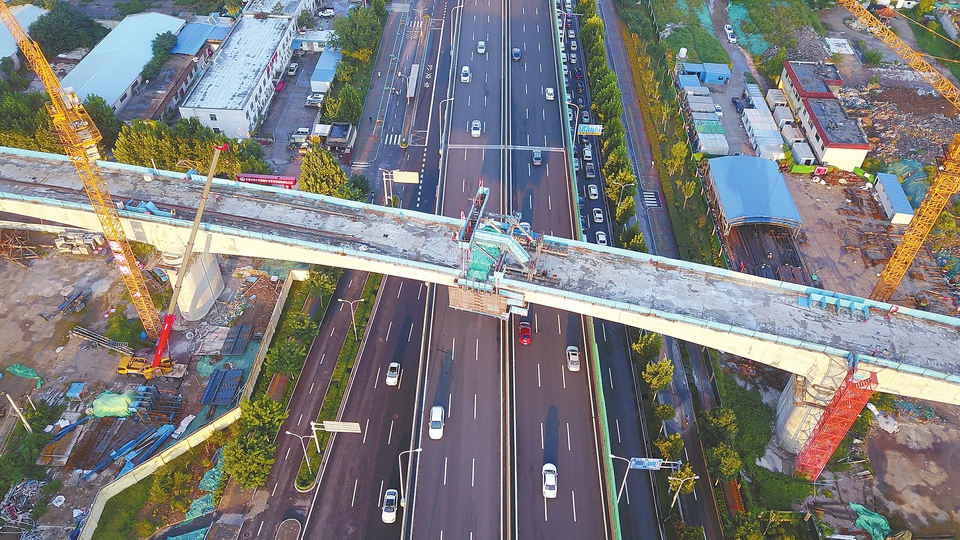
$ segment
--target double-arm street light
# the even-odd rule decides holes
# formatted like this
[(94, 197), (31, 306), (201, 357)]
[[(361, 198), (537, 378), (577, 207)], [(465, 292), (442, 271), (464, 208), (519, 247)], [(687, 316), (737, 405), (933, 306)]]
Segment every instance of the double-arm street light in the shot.
[(366, 300), (362, 298), (360, 299), (350, 301), (342, 299), (338, 299), (338, 301), (349, 304), (350, 306), (354, 331), (355, 335), (355, 340), (359, 341), (358, 333), (357, 328), (355, 316), (355, 304)]
[(631, 186), (635, 187), (638, 185), (634, 182), (630, 182), (632, 183), (624, 184), (621, 188), (620, 193), (618, 197), (618, 207), (622, 202), (622, 198), (624, 189), (627, 187), (631, 187)]
[(311, 476), (313, 475), (312, 468), (307, 451), (305, 439), (310, 439), (312, 438), (316, 440), (315, 432), (312, 432), (311, 435), (300, 435), (287, 430), (284, 434), (289, 435), (296, 437), (300, 440), (304, 454), (304, 457), (306, 462)]
[(667, 477), (670, 480), (679, 481), (676, 491), (670, 506), (671, 510), (673, 508), (685, 482), (690, 481), (694, 481), (700, 478), (695, 474), (694, 476), (685, 478), (679, 478), (672, 476)]
[(403, 451), (398, 454), (398, 463), (400, 471), (400, 505), (402, 508), (405, 504), (405, 500), (403, 474), (403, 468), (401, 458), (403, 454), (410, 453), (418, 453), (422, 451), (422, 448), (416, 448)]

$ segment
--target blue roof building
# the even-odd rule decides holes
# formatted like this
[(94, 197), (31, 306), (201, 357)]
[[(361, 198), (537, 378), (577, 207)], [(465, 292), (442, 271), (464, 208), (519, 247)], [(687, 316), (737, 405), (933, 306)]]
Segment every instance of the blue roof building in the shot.
[(683, 90), (688, 88), (692, 88), (701, 87), (700, 79), (695, 75), (680, 75), (678, 78), (678, 84), (680, 89)]
[(700, 77), (702, 82), (705, 84), (725, 84), (729, 83), (731, 76), (731, 71), (728, 65), (715, 63), (704, 63), (703, 66), (704, 70)]
[(898, 224), (905, 225), (910, 223), (914, 214), (914, 210), (902, 187), (901, 183), (896, 175), (885, 173), (877, 173), (874, 185), (879, 201), (882, 207), (892, 224)]
[(316, 92), (326, 93), (333, 81), (335, 76), (337, 67), (342, 57), (341, 51), (336, 50), (326, 49), (321, 55), (310, 79), (311, 91)]
[[(25, 30), (29, 28), (39, 17), (47, 13), (46, 9), (30, 4), (9, 6), (9, 9), (20, 26)], [(7, 57), (13, 61), (14, 69), (17, 70), (21, 69), (19, 50), (19, 46), (5, 25), (0, 28), (0, 58)]]
[(724, 236), (728, 236), (734, 226), (761, 223), (788, 227), (795, 236), (799, 231), (802, 219), (776, 162), (767, 159), (750, 156), (727, 156), (708, 160), (709, 166), (704, 182), (716, 219), (717, 224)]

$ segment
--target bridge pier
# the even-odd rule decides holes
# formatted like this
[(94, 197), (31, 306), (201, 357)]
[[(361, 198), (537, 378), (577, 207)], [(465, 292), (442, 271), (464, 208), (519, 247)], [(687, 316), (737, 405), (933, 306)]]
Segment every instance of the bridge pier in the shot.
[[(183, 281), (177, 306), (180, 310), (182, 318), (187, 321), (196, 321), (207, 315), (224, 289), (224, 282), (218, 261), (217, 256), (211, 253), (200, 253), (194, 255)], [(165, 253), (163, 255), (164, 264), (178, 268), (182, 260), (182, 253)], [(177, 270), (167, 270), (172, 282), (176, 282)]]

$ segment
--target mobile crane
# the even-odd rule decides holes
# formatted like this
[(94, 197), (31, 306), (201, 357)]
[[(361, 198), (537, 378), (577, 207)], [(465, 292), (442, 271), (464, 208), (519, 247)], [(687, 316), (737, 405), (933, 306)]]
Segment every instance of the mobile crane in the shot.
[(51, 99), (46, 107), (65, 152), (76, 167), (90, 202), (101, 224), (105, 238), (113, 253), (115, 262), (148, 336), (155, 340), (160, 334), (159, 317), (124, 231), (115, 204), (111, 198), (97, 162), (101, 158), (97, 143), (103, 138), (73, 89), (63, 88), (37, 43), (31, 39), (21, 27), (6, 4), (0, 1), (0, 15), (29, 63), (44, 85)]
[[(960, 190), (960, 135), (955, 134), (938, 165), (937, 170), (931, 179), (931, 184), (922, 203), (916, 212), (870, 295), (871, 299), (888, 302), (906, 274), (951, 196)], [(885, 25), (878, 20), (856, 0), (838, 0), (838, 4), (846, 8), (872, 33), (884, 42), (913, 69), (923, 76), (936, 90), (956, 108), (960, 111), (960, 90)]]
[(122, 357), (117, 369), (119, 374), (142, 375), (148, 380), (158, 376), (182, 377), (185, 370), (181, 365), (174, 364), (165, 353), (175, 319), (175, 311), (182, 285), (193, 251), (201, 219), (210, 193), (220, 154), (228, 148), (228, 143), (215, 147), (214, 153), (191, 230), (185, 248), (182, 261), (174, 284), (173, 291), (154, 353), (151, 361), (141, 357), (127, 356)]

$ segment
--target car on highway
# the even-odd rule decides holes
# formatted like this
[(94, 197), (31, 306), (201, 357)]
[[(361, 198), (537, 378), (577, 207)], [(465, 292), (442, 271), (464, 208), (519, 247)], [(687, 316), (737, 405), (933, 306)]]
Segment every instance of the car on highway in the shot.
[(568, 121), (572, 123), (573, 121), (574, 123), (574, 112), (573, 108), (568, 107)]
[(580, 159), (574, 156), (573, 160), (574, 172), (579, 172), (581, 165)]
[(397, 511), (398, 491), (395, 489), (388, 489), (385, 493), (382, 508), (382, 512), (381, 516), (384, 523), (391, 524), (396, 521)]
[(577, 106), (583, 108), (585, 107), (585, 102), (582, 96), (577, 96), (576, 101)]
[(544, 498), (552, 499), (557, 497), (557, 470), (555, 465), (548, 463), (543, 465), (542, 470), (542, 490)]
[(331, 18), (335, 16), (335, 12), (334, 8), (330, 7), (321, 7), (318, 11), (318, 15), (322, 18)]
[(568, 29), (572, 29), (573, 27), (573, 22), (572, 17), (571, 17), (567, 19), (566, 24), (566, 25)]
[(737, 38), (735, 34), (731, 25), (727, 24), (728, 25), (724, 25), (724, 30), (729, 43), (733, 44), (737, 44)]
[(531, 327), (529, 322), (521, 322), (519, 325), (519, 340), (520, 344), (525, 345), (530, 345), (532, 340), (531, 339)]
[[(580, 371), (580, 358), (579, 349), (575, 346), (568, 346), (566, 349), (566, 357), (567, 369), (572, 372), (576, 372)], [(601, 232), (597, 232), (597, 237), (599, 240), (600, 235), (604, 235), (604, 243), (601, 245), (605, 245), (605, 233)]]
[(574, 77), (577, 79), (582, 79), (583, 77), (583, 70), (580, 68), (576, 68), (574, 71)]
[(516, 47), (512, 49), (512, 57), (513, 61), (519, 61), (521, 58), (521, 49)]
[(486, 52), (486, 46), (485, 41), (481, 40), (477, 42), (477, 53), (480, 54), (485, 54)]
[(550, 101), (555, 100), (555, 92), (554, 88), (550, 87), (546, 87), (545, 92), (545, 96), (546, 100)]
[(588, 229), (588, 225), (586, 219), (582, 214), (580, 217), (580, 221), (581, 229), (585, 234)]
[(482, 125), (480, 120), (473, 120), (471, 123), (470, 133), (472, 137), (476, 138), (481, 137)]
[[(590, 200), (596, 200), (599, 198), (599, 194), (598, 185), (594, 184), (587, 185), (587, 190), (588, 196)], [(592, 165), (591, 163), (587, 165)]]
[(295, 62), (290, 64), (288, 68), (287, 73), (288, 76), (292, 76), (296, 75), (299, 65)]
[(569, 46), (571, 51), (575, 52), (578, 51), (578, 45), (577, 41), (573, 40), (571, 40)]
[[(607, 243), (607, 238), (605, 232), (599, 230), (596, 234), (596, 243), (603, 246), (609, 245)], [(575, 371), (573, 370), (571, 369), (571, 371)]]
[(595, 167), (593, 162), (587, 162), (585, 165), (585, 175), (588, 179), (596, 177)]
[(584, 123), (589, 123), (590, 121), (590, 114), (588, 110), (582, 110), (581, 113), (581, 122)]
[(567, 34), (568, 39), (572, 39), (575, 38), (575, 33), (573, 29), (568, 29)]
[(386, 374), (386, 379), (385, 381), (387, 386), (397, 386), (399, 382), (400, 372), (400, 364), (397, 362), (391, 362), (388, 366)]
[(567, 65), (565, 64), (563, 64), (562, 71), (563, 69), (563, 74), (565, 78), (569, 75), (569, 71)]
[(720, 118), (724, 117), (723, 116), (723, 111), (720, 105), (718, 104), (714, 104), (716, 115)]
[(599, 208), (594, 208), (592, 211), (593, 219), (595, 223), (603, 223), (603, 220), (604, 222), (602, 210)]
[(443, 435), (444, 423), (444, 408), (439, 405), (434, 405), (430, 411), (428, 435), (430, 439), (437, 440), (441, 439)]
[(561, 54), (561, 63), (566, 64), (568, 60), (567, 55), (566, 53), (561, 51), (560, 56)]
[(592, 146), (588, 144), (586, 145), (585, 145), (582, 152), (584, 161), (588, 162), (593, 160), (592, 150)]
[(532, 161), (533, 165), (538, 166), (542, 164), (542, 154), (541, 150), (533, 150), (532, 153)]
[(460, 79), (462, 83), (469, 83), (471, 79), (471, 72), (469, 66), (464, 65), (462, 68), (460, 74)]
[(577, 64), (578, 60), (578, 56), (577, 53), (575, 53), (571, 52), (569, 56), (570, 56), (570, 64)]
[(581, 94), (585, 92), (585, 86), (583, 82), (579, 80), (576, 84), (576, 88), (577, 92)]

